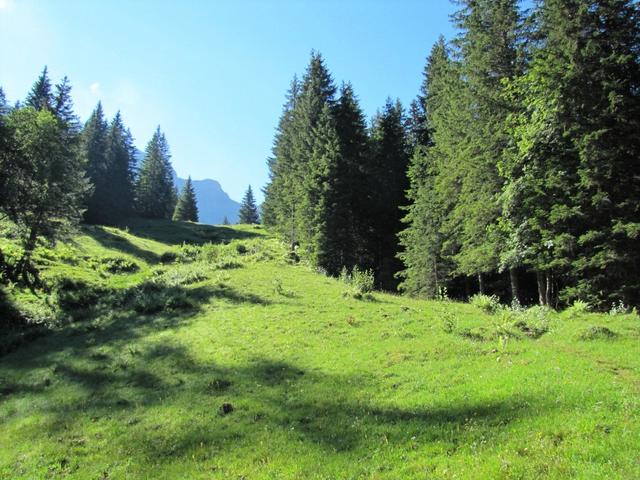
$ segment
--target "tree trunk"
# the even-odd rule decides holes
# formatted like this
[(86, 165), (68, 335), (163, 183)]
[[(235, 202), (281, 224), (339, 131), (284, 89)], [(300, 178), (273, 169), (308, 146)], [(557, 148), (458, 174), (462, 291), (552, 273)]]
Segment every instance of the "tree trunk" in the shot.
[(546, 305), (549, 306), (553, 304), (553, 298), (552, 300), (553, 295), (552, 280), (552, 273), (548, 271), (547, 273), (546, 271), (546, 276), (545, 297)]
[(545, 286), (544, 273), (540, 271), (536, 272), (537, 285), (538, 289), (539, 303), (542, 307), (546, 305)]
[(471, 296), (471, 288), (469, 278), (468, 276), (465, 276), (465, 291), (466, 299), (468, 300)]
[(520, 303), (519, 292), (519, 285), (517, 272), (515, 268), (510, 268), (509, 271), (510, 282), (512, 298), (512, 303)]
[(484, 276), (483, 273), (478, 273), (479, 293), (483, 295), (485, 294)]

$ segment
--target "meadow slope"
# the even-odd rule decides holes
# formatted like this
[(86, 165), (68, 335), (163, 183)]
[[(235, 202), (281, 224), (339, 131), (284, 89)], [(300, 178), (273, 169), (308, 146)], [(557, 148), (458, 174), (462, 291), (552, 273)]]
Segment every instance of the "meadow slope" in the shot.
[[(46, 294), (6, 288), (4, 295), (38, 319), (55, 316), (55, 327), (34, 339), (13, 342), (0, 359), (0, 479), (66, 478), (85, 479), (357, 479), (441, 478), (446, 479), (623, 479), (640, 478), (640, 320), (637, 315), (498, 311), (490, 315), (471, 305), (445, 301), (425, 301), (379, 293), (364, 301), (345, 294), (349, 286), (288, 260), (284, 247), (262, 229), (247, 226), (212, 227), (164, 222), (134, 222), (126, 229), (86, 226), (73, 242), (50, 249), (41, 246), (37, 258), (51, 293)], [(11, 251), (10, 241), (4, 239), (3, 250)]]

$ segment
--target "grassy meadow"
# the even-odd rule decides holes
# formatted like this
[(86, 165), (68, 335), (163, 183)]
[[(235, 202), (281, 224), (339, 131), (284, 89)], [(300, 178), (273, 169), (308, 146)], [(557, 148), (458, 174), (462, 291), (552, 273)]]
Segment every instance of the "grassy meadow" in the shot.
[[(361, 296), (341, 280), (329, 278), (289, 259), (285, 247), (261, 228), (249, 226), (214, 227), (185, 223), (137, 221), (124, 228), (86, 227), (71, 241), (37, 249), (36, 257), (47, 292), (8, 286), (1, 298), (9, 318), (28, 317), (34, 327), (17, 326), (2, 333), (0, 364), (0, 478), (7, 479), (361, 479), (640, 479), (640, 318), (635, 314), (595, 314), (576, 309), (558, 313), (536, 308), (522, 311), (445, 301), (427, 301), (380, 293)], [(4, 232), (2, 250), (11, 253), (10, 234)]]

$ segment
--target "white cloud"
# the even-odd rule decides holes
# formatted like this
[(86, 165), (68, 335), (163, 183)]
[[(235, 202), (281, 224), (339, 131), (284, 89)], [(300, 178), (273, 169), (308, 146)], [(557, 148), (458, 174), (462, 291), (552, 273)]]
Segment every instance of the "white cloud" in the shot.
[[(100, 89), (100, 84), (97, 82), (95, 82), (91, 84), (89, 88), (90, 90), (94, 95), (99, 93)], [(0, 0), (1, 1), (3, 0)]]

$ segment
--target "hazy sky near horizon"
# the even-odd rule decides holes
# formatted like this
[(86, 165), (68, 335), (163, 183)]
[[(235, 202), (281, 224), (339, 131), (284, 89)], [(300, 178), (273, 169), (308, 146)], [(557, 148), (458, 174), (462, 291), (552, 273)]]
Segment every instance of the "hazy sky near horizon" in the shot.
[(407, 105), (418, 92), (426, 57), (440, 33), (451, 39), (454, 33), (448, 17), (456, 8), (447, 0), (191, 0), (183, 1), (155, 0), (0, 0), (0, 84), (11, 102), (24, 98), (45, 64), (55, 84), (66, 74), (72, 83), (76, 111), (84, 122), (100, 99), (109, 118), (119, 109), (142, 150), (159, 123), (171, 147), (173, 166), (181, 177), (217, 179), (232, 198), (239, 200), (249, 183), (257, 193), (267, 181), (266, 158), (270, 155), (273, 137), (287, 88), (294, 74), (303, 75), (312, 48), (321, 52), (336, 82), (351, 81), (367, 116), (373, 115), (389, 95)]

